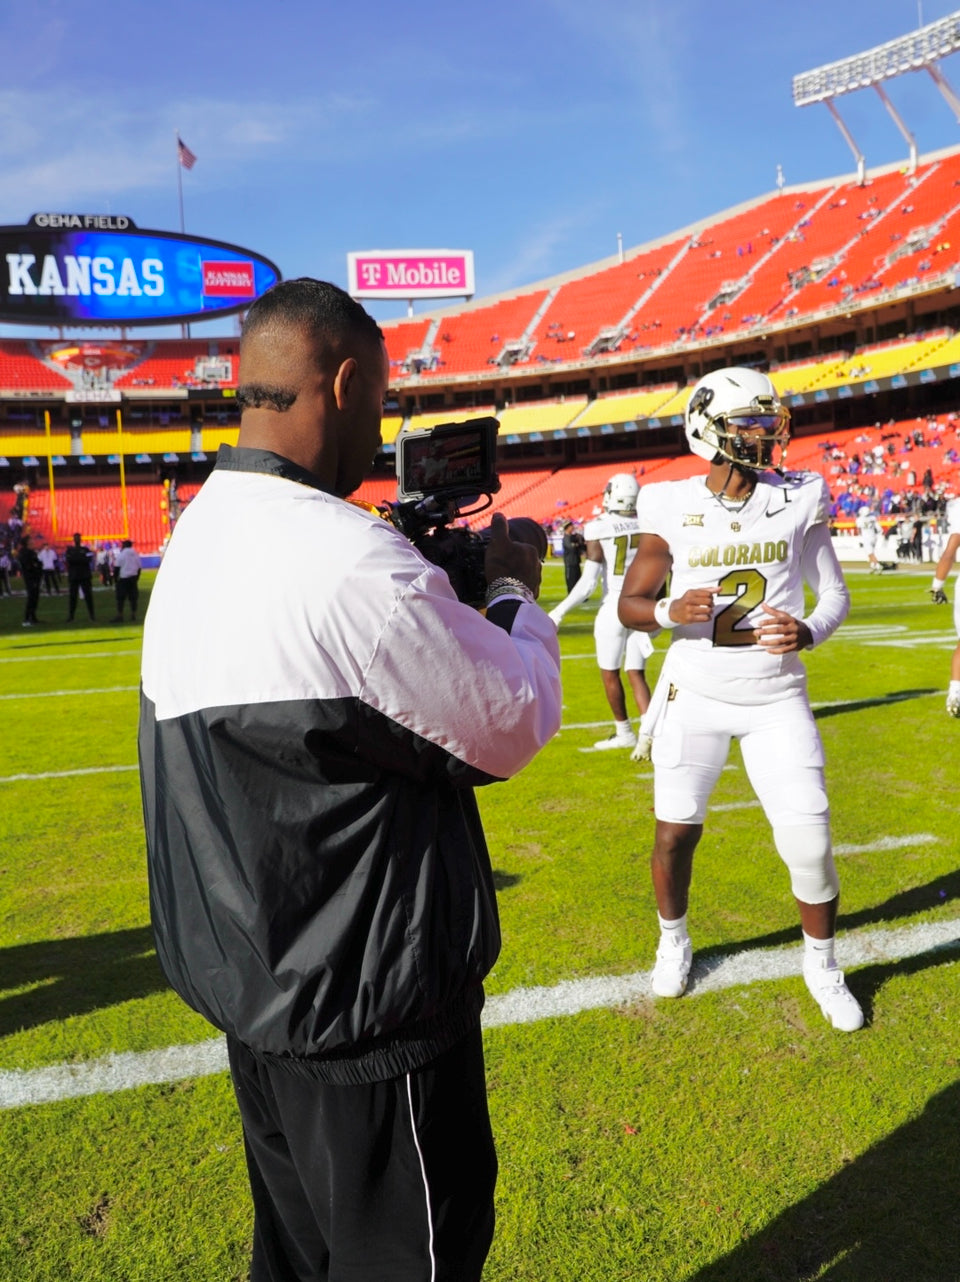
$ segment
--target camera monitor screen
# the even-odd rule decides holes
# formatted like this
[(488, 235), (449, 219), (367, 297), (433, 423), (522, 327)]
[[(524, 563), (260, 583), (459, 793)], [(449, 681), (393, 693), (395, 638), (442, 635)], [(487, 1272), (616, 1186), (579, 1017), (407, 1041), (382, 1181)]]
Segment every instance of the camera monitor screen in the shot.
[(418, 500), (430, 495), (445, 497), (467, 497), (495, 493), (500, 487), (495, 468), (496, 436), (500, 423), (494, 418), (488, 417), (471, 421), (442, 424), (429, 431), (403, 432), (397, 441), (398, 498), (402, 501)]

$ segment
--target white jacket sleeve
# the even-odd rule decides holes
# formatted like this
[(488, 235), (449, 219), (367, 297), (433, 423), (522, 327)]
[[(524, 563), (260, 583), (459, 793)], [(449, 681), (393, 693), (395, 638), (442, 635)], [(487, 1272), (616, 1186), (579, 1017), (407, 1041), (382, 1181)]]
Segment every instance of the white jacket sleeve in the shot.
[(451, 756), (493, 778), (506, 779), (521, 770), (558, 731), (561, 715), (560, 657), (555, 627), (537, 604), (519, 603), (508, 631), (457, 600), (444, 573), (430, 565), (397, 597), (363, 677), (360, 699), (428, 743), (441, 747)]

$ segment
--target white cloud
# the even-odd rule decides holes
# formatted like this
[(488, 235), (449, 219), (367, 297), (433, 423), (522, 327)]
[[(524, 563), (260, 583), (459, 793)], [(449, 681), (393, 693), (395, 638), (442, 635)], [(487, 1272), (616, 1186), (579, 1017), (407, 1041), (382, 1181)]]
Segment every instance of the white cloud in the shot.
[(633, 137), (643, 153), (677, 156), (689, 146), (690, 136), (684, 104), (682, 67), (689, 51), (689, 25), (695, 18), (686, 0), (633, 0), (625, 4), (620, 0), (593, 0), (586, 6), (579, 0), (543, 0), (585, 45), (601, 47), (612, 78), (624, 82), (636, 98), (625, 101), (621, 125), (625, 138)]
[(313, 148), (328, 137), (331, 145), (345, 119), (367, 114), (372, 106), (370, 99), (341, 95), (285, 103), (239, 100), (185, 99), (140, 107), (106, 93), (67, 96), (61, 100), (38, 90), (11, 89), (0, 91), (0, 159), (5, 177), (0, 198), (0, 221), (16, 222), (37, 209), (77, 209), (98, 200), (104, 208), (132, 193), (169, 188), (176, 170), (175, 130), (209, 170), (207, 181), (218, 185), (230, 180), (254, 159), (273, 151), (282, 155), (310, 140)]
[[(515, 288), (527, 288), (533, 281), (556, 272), (558, 252), (575, 243), (578, 231), (593, 218), (596, 210), (583, 208), (577, 211), (569, 211), (541, 223), (518, 245), (510, 257), (504, 260), (493, 274), (482, 281), (482, 294), (499, 294)], [(569, 258), (569, 247), (564, 255)]]

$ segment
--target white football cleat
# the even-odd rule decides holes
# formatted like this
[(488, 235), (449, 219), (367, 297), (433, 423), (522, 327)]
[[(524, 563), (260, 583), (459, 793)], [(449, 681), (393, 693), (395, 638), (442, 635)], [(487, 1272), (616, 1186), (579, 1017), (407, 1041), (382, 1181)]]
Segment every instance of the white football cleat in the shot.
[(616, 733), (609, 738), (595, 742), (593, 746), (593, 750), (602, 750), (622, 748), (625, 749), (632, 749), (636, 747), (637, 740), (635, 735), (632, 732), (628, 735), (623, 735)]
[(692, 944), (690, 938), (676, 939), (662, 936), (657, 951), (655, 964), (651, 979), (651, 989), (656, 996), (668, 998), (678, 998), (685, 992), (692, 963)]
[(863, 1027), (864, 1019), (861, 1007), (846, 985), (843, 971), (836, 966), (819, 968), (805, 966), (802, 971), (808, 989), (824, 1015), (835, 1029), (846, 1032), (855, 1031)]

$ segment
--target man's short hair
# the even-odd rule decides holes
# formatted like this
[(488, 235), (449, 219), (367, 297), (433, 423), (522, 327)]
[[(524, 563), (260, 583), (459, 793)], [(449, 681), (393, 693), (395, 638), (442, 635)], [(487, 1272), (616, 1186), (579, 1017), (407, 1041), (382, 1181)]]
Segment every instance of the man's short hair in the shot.
[(332, 345), (338, 346), (352, 337), (361, 337), (378, 344), (384, 340), (382, 330), (365, 309), (345, 291), (332, 283), (305, 277), (279, 283), (255, 300), (248, 310), (243, 324), (241, 341), (272, 322), (278, 321), (313, 335), (321, 348)]
[[(353, 339), (379, 346), (384, 340), (382, 330), (365, 309), (345, 291), (330, 282), (304, 277), (278, 283), (255, 300), (246, 313), (241, 336), (241, 366), (244, 341), (263, 329), (277, 323), (299, 330), (312, 338), (318, 361), (322, 363), (329, 354), (339, 354)], [(297, 398), (291, 389), (263, 384), (241, 383), (237, 390), (236, 399), (241, 410), (263, 406), (282, 412), (289, 409)]]

